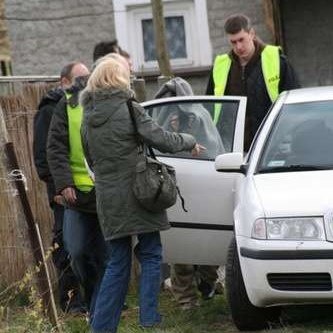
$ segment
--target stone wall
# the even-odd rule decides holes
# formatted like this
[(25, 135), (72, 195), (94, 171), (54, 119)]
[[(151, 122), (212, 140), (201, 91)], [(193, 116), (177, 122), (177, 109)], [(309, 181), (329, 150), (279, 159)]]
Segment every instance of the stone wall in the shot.
[(113, 39), (115, 35), (114, 31), (113, 6), (111, 0), (73, 0), (69, 1), (63, 0), (52, 1), (38, 0), (5, 0), (5, 12), (9, 37), (11, 42), (13, 70), (13, 75), (56, 75), (66, 63), (76, 60), (81, 60), (89, 65), (92, 63), (92, 56), (94, 45), (100, 41)]

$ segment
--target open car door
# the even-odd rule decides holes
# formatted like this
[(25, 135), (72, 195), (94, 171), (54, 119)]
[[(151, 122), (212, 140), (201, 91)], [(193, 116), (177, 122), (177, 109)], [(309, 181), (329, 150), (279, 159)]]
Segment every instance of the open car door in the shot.
[(218, 173), (214, 167), (214, 160), (217, 155), (230, 152), (243, 152), (244, 127), (245, 119), (246, 97), (239, 97), (187, 96), (185, 97), (175, 97), (153, 100), (141, 104), (158, 123), (166, 130), (193, 134), (196, 138), (197, 142), (205, 146), (206, 150), (200, 157), (193, 157), (187, 152), (182, 152), (175, 154), (167, 154), (155, 151), (160, 160), (175, 167), (178, 185), (181, 193), (184, 198), (187, 212), (183, 210), (180, 198), (178, 198), (176, 205), (168, 210), (168, 215), (172, 228), (167, 231), (161, 233), (164, 249), (164, 261), (170, 263), (220, 265), (225, 263), (227, 250), (233, 233), (234, 181), (240, 175), (235, 173)]

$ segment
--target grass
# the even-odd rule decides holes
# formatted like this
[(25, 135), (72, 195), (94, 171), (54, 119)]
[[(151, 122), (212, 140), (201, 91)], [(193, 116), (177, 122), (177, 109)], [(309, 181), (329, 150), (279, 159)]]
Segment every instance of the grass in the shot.
[[(163, 316), (163, 323), (160, 328), (150, 329), (148, 333), (234, 333), (238, 332), (232, 322), (227, 304), (223, 296), (219, 295), (212, 300), (208, 301), (202, 301), (201, 306), (193, 311), (182, 311), (172, 297), (168, 291), (163, 291), (161, 295), (160, 309)], [(282, 333), (333, 333), (333, 306), (313, 306), (311, 307), (297, 307), (284, 310), (281, 320), (281, 325), (277, 325), (268, 331), (261, 331), (259, 332)], [(55, 331), (45, 317), (43, 317), (33, 303), (23, 296), (20, 296), (9, 304), (7, 304), (7, 308), (1, 307), (0, 318), (0, 333), (50, 333)], [(128, 297), (127, 302), (129, 306), (128, 310), (123, 312), (121, 323), (118, 332), (121, 333), (140, 333), (144, 332), (137, 326), (138, 314), (138, 307), (136, 295), (132, 292)], [(61, 314), (60, 319), (64, 333), (89, 333), (89, 329), (88, 325), (83, 317), (75, 317)]]

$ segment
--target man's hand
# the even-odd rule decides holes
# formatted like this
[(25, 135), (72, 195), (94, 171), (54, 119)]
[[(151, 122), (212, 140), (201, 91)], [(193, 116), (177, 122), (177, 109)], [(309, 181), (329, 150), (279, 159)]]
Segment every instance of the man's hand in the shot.
[(197, 143), (196, 143), (194, 147), (191, 152), (191, 153), (193, 157), (199, 156), (202, 152), (206, 150), (207, 149), (203, 146)]
[(70, 205), (74, 205), (77, 199), (76, 194), (74, 188), (70, 187), (67, 187), (61, 191), (61, 195), (62, 195), (66, 203), (68, 203)]
[(64, 205), (64, 199), (62, 195), (55, 195), (53, 199), (53, 201), (59, 205)]

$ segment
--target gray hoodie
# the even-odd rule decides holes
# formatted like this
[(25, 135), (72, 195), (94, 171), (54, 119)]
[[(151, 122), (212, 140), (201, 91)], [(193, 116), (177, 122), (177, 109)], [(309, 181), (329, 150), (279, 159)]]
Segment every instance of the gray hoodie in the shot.
[[(169, 131), (188, 133), (192, 135), (196, 138), (197, 142), (205, 146), (207, 150), (199, 157), (204, 157), (210, 159), (215, 159), (216, 156), (225, 152), (225, 149), (217, 129), (213, 122), (209, 112), (201, 103), (183, 103), (175, 107), (175, 104), (165, 106), (160, 109), (158, 113), (152, 115), (163, 128)], [(162, 85), (155, 95), (155, 98), (162, 98), (176, 96), (190, 96), (194, 95), (191, 87), (189, 83), (180, 77), (175, 77)], [(173, 125), (177, 122), (177, 126)]]

